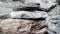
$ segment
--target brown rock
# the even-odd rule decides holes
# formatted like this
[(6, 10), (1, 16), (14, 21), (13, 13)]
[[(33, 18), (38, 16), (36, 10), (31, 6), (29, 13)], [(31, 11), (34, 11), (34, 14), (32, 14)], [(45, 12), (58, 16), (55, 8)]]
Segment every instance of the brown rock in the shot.
[(45, 32), (47, 32), (48, 23), (45, 21), (38, 21), (28, 20), (16, 19), (6, 19), (8, 20), (4, 20), (1, 22), (1, 26), (2, 28), (3, 34), (45, 34)]
[(0, 14), (0, 19), (6, 19), (10, 17), (9, 14)]

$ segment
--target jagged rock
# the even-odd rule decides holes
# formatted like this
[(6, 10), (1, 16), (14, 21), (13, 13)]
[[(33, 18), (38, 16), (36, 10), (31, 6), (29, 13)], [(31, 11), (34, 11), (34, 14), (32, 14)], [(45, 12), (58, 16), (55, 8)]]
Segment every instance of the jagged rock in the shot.
[(9, 15), (11, 15), (11, 18), (23, 18), (21, 19), (27, 18), (25, 19), (29, 18), (33, 19), (42, 18), (47, 18), (48, 16), (46, 12), (40, 11), (31, 12), (25, 11), (21, 11), (17, 12), (13, 12)]
[(42, 34), (49, 33), (47, 32), (48, 22), (47, 24), (46, 20), (42, 21), (37, 21), (29, 20), (17, 19), (6, 19), (8, 20), (4, 20), (1, 22), (1, 26), (3, 34)]
[[(22, 8), (18, 8), (22, 10), (27, 10), (29, 8), (31, 11), (31, 7), (34, 11), (35, 10), (36, 10), (40, 9), (39, 10), (47, 11), (47, 12), (54, 8), (55, 7), (57, 3), (56, 4), (56, 0), (51, 1), (53, 0), (48, 1), (50, 0), (23, 0), (25, 1), (22, 0), (22, 1), (25, 6), (22, 6)], [(14, 9), (16, 10), (19, 11), (17, 10), (19, 9)], [(33, 9), (34, 7), (36, 8), (34, 9)], [(38, 6), (38, 9), (36, 9), (37, 8)], [(27, 6), (28, 8), (26, 8)]]

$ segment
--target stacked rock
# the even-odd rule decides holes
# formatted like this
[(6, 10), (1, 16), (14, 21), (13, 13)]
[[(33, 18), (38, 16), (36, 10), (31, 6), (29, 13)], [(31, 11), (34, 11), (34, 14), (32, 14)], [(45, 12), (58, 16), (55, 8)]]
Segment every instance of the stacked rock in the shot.
[[(46, 0), (13, 0), (14, 2), (13, 3), (14, 7), (13, 5), (13, 11), (15, 11), (9, 14), (10, 18), (9, 16), (8, 19), (2, 20), (1, 25), (0, 24), (3, 34), (49, 34), (48, 31), (48, 29), (50, 26), (51, 25), (48, 20), (48, 16), (47, 12), (48, 12), (56, 6), (56, 1), (54, 0), (53, 1), (51, 0), (52, 1)], [(53, 33), (55, 33), (54, 30)]]
[(48, 27), (48, 23), (47, 20), (46, 20), (48, 16), (46, 12), (40, 11), (42, 12), (38, 11), (33, 12), (25, 11), (20, 11), (18, 12), (13, 12), (10, 14), (10, 18), (8, 19), (2, 20), (1, 25), (2, 30), (3, 34), (48, 34), (48, 29), (47, 31)]
[[(15, 8), (14, 9), (19, 11), (19, 10), (27, 10), (28, 11), (38, 10), (38, 11), (46, 11), (48, 12), (56, 6), (57, 3), (56, 3), (56, 0), (54, 0), (52, 1), (52, 0), (49, 1), (49, 0), (18, 0), (18, 1), (23, 2), (23, 5), (19, 5), (17, 9)], [(16, 6), (15, 7), (16, 7)], [(20, 6), (21, 6), (21, 7)]]
[[(31, 20), (36, 20), (37, 19), (37, 20), (40, 20), (39, 18), (43, 17), (42, 18), (46, 18), (48, 16), (44, 14), (45, 11), (45, 13), (48, 12), (57, 6), (56, 0), (54, 0), (52, 1), (52, 0), (49, 1), (49, 0), (25, 0), (23, 1), (24, 0), (20, 1), (20, 0), (17, 0), (23, 4), (18, 6), (15, 6), (16, 8), (13, 9), (14, 11), (22, 11), (22, 12), (19, 13), (18, 14), (20, 14), (20, 15), (17, 15), (17, 13), (14, 14), (14, 16), (13, 15), (11, 16), (13, 18), (16, 19), (16, 18), (20, 18), (20, 17), (24, 19), (31, 19)], [(49, 30), (50, 34), (58, 34), (56, 33), (57, 31), (56, 32), (55, 25), (51, 23), (49, 23), (49, 25), (48, 25), (48, 30)], [(23, 17), (21, 17), (22, 15), (25, 15)], [(29, 13), (26, 13), (26, 11), (28, 12), (29, 11)], [(30, 14), (32, 15), (31, 17)], [(35, 13), (35, 15), (33, 13)], [(44, 16), (42, 14), (44, 14)], [(35, 16), (33, 17), (33, 15)], [(43, 13), (40, 12), (43, 12)], [(13, 13), (10, 13), (13, 14)], [(45, 19), (48, 20), (48, 19)], [(48, 21), (45, 21), (48, 22)], [(53, 30), (52, 30), (53, 27)], [(25, 11), (23, 12), (23, 11)], [(37, 12), (39, 12), (37, 13)], [(25, 13), (23, 14), (23, 13)], [(38, 15), (38, 14), (40, 14)], [(39, 16), (39, 15), (41, 15)], [(18, 17), (18, 16), (20, 16)], [(31, 13), (30, 12), (31, 12)], [(36, 12), (36, 13), (35, 13)], [(30, 13), (30, 14), (29, 13)], [(15, 15), (16, 15), (16, 16)], [(14, 16), (15, 16), (15, 17)], [(29, 16), (30, 16), (30, 17)], [(42, 19), (41, 19), (42, 20)]]

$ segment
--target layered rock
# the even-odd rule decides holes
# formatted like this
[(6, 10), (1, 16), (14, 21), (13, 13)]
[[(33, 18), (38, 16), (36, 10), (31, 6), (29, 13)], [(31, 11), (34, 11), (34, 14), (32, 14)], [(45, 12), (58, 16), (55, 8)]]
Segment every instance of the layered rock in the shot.
[[(56, 0), (54, 0), (52, 1), (52, 0), (49, 1), (49, 0), (25, 0), (25, 1), (22, 0), (21, 2), (23, 2), (24, 6), (22, 6), (23, 8), (20, 8), (21, 10), (25, 10), (26, 9), (26, 7), (29, 7), (27, 8), (28, 9), (28, 8), (32, 8), (33, 9), (33, 8), (39, 8), (34, 10), (38, 10), (39, 9), (39, 10), (43, 10), (43, 11), (49, 11), (56, 6), (57, 3), (56, 3)], [(15, 10), (17, 10), (16, 8)], [(24, 8), (25, 8), (25, 9)]]
[[(60, 34), (59, 31), (60, 31), (59, 24), (60, 21), (59, 21), (59, 18), (58, 18), (59, 16), (56, 18), (54, 17), (53, 18), (50, 18), (50, 21), (48, 19), (46, 19), (48, 16), (47, 13), (43, 11), (46, 11), (49, 12), (50, 10), (53, 10), (50, 12), (50, 15), (54, 16), (53, 15), (60, 14), (59, 12), (57, 13), (58, 10), (59, 10), (59, 7), (58, 8), (56, 8), (57, 6), (56, 6), (56, 0), (0, 0), (0, 19), (3, 19), (3, 20), (0, 20), (0, 22), (1, 24), (0, 24), (1, 30), (2, 30), (3, 34)], [(5, 13), (6, 12), (6, 13), (9, 13), (12, 12), (9, 17), (9, 15), (4, 15), (4, 14), (1, 14), (1, 13)], [(13, 12), (13, 10), (15, 10), (16, 12)], [(57, 26), (57, 22), (58, 22), (58, 26)], [(16, 1), (16, 2), (13, 2), (13, 1)], [(53, 9), (55, 7), (56, 9)], [(8, 18), (11, 18), (11, 19), (8, 19)], [(4, 19), (7, 19), (7, 20), (4, 20)], [(49, 33), (47, 33), (47, 30)], [(57, 11), (56, 9), (58, 9)], [(56, 19), (58, 20), (56, 21)], [(48, 20), (47, 22), (46, 20)], [(56, 30), (56, 28), (58, 29)], [(58, 2), (59, 5), (59, 2)], [(12, 9), (14, 9), (12, 10)], [(18, 12), (18, 11), (20, 11)], [(57, 30), (59, 30), (57, 31)], [(2, 1), (2, 2), (1, 2)], [(45, 20), (46, 19), (46, 20)], [(41, 21), (40, 21), (41, 20)], [(45, 20), (45, 21), (44, 20)], [(48, 27), (48, 28), (47, 28)], [(0, 31), (1, 32), (1, 31)]]
[(6, 19), (8, 20), (3, 20), (1, 23), (2, 30), (3, 34), (47, 34), (47, 29), (48, 25), (46, 24), (49, 24), (45, 21), (36, 21), (30, 20), (18, 19)]
[(30, 18), (34, 19), (35, 17), (35, 19), (40, 18), (47, 18), (48, 16), (46, 12), (40, 11), (31, 12), (27, 11), (21, 11), (17, 12), (13, 12), (10, 14), (11, 18), (27, 18), (25, 19)]

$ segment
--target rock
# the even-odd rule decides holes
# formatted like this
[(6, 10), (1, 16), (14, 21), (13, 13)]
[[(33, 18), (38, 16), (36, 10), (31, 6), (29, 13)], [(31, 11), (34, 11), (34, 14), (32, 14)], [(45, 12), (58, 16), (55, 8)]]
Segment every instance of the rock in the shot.
[(27, 18), (25, 19), (29, 18), (33, 19), (42, 18), (47, 18), (48, 16), (46, 12), (40, 11), (31, 12), (25, 11), (21, 11), (17, 12), (13, 12), (9, 15), (11, 15), (11, 18), (23, 18), (21, 19)]
[[(59, 19), (60, 15), (55, 15), (57, 16), (51, 16), (49, 21), (53, 24), (54, 24), (56, 32), (56, 34), (60, 34), (60, 17)], [(51, 25), (51, 27), (52, 27), (52, 26)]]
[(49, 25), (48, 28), (51, 32), (56, 33), (57, 33), (57, 29), (55, 25), (52, 23), (47, 24)]
[(0, 14), (0, 19), (6, 19), (10, 18), (10, 15), (8, 14)]
[(0, 1), (0, 14), (7, 14), (8, 12), (8, 14), (12, 12), (13, 10), (12, 11), (13, 3), (7, 0), (3, 0), (5, 1)]
[(0, 0), (2, 2), (9, 2), (7, 3), (14, 1), (12, 0)]
[(60, 15), (55, 15), (57, 16), (51, 16), (49, 19), (50, 22), (56, 25), (56, 24), (60, 24), (59, 21), (60, 23), (60, 17), (59, 19)]
[(2, 20), (0, 18), (0, 24)]
[(1, 26), (3, 34), (7, 34), (5, 33), (10, 34), (42, 34), (49, 33), (47, 31), (48, 23), (45, 21), (37, 21), (29, 20), (17, 19), (5, 19), (7, 20), (3, 20), (1, 23)]
[(54, 16), (50, 16), (50, 18), (48, 19), (53, 20), (60, 20), (59, 16), (60, 18), (60, 15), (56, 15)]
[[(55, 7), (57, 3), (56, 3), (56, 0), (53, 0), (53, 1), (52, 0), (49, 1), (49, 0), (24, 0), (24, 1), (22, 1), (25, 6), (22, 6), (22, 8), (19, 8), (24, 10), (28, 9), (28, 8), (31, 9), (32, 8), (33, 10), (38, 10), (39, 9), (39, 10), (47, 11), (47, 12), (49, 11)], [(16, 8), (15, 10), (19, 11)], [(33, 9), (33, 7), (35, 7), (35, 9)], [(38, 7), (38, 9), (36, 9), (36, 7)], [(21, 6), (20, 4), (19, 6)], [(27, 9), (26, 7), (28, 7)], [(25, 7), (25, 8), (24, 7)], [(23, 8), (24, 8), (24, 9)]]
[(58, 4), (59, 6), (60, 4), (60, 0), (56, 0), (56, 1)]
[(60, 6), (58, 5), (49, 12), (48, 13), (49, 16), (53, 16), (60, 15)]
[[(24, 32), (28, 30), (28, 32), (29, 32), (31, 25), (32, 20), (31, 22), (27, 20), (20, 20), (8, 19), (8, 20), (4, 20), (2, 23), (3, 32), (6, 32), (4, 34), (8, 32), (8, 34), (12, 34), (17, 33), (15, 34), (19, 33)], [(3, 28), (3, 23), (5, 26)], [(5, 21), (5, 23), (3, 22)], [(29, 24), (29, 22), (30, 22), (30, 23)], [(8, 25), (7, 26), (7, 24), (8, 24)], [(28, 24), (30, 25), (27, 25)], [(9, 33), (10, 32), (12, 33)]]
[(14, 2), (14, 6), (13, 10), (16, 11), (20, 11), (24, 10), (25, 11), (29, 11), (40, 10), (42, 11), (43, 10), (39, 9), (39, 5), (41, 4), (35, 3), (37, 4), (34, 3), (26, 5), (28, 4), (24, 4), (20, 2)]
[(44, 9), (46, 10), (44, 11), (48, 11), (55, 7), (56, 3), (57, 5), (56, 0), (51, 1), (53, 0), (48, 1), (50, 0), (40, 0), (40, 7)]

